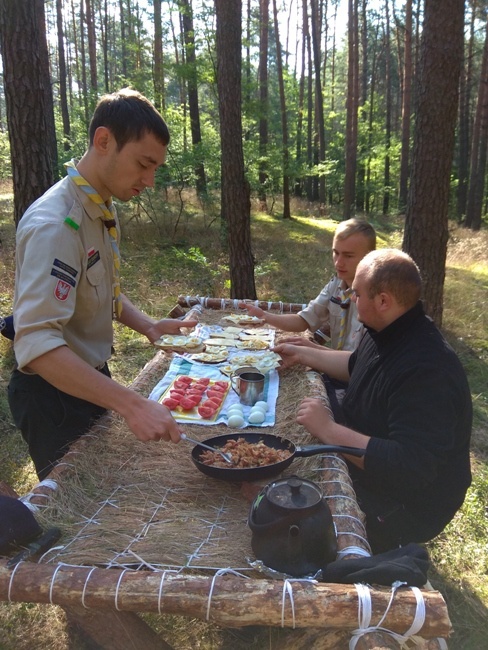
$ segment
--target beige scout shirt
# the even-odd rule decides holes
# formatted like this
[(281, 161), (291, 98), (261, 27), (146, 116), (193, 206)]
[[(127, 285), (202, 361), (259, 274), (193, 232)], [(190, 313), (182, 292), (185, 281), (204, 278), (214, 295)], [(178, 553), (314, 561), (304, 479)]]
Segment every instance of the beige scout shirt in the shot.
[(66, 176), (29, 207), (19, 223), (16, 238), (16, 283), (14, 301), (14, 321), (16, 332), (14, 348), (19, 370), (29, 371), (26, 367), (34, 359), (65, 344), (92, 367), (99, 367), (110, 357), (113, 340), (112, 310), (113, 260), (109, 236), (101, 218), (101, 209)]
[[(324, 322), (328, 321), (330, 326), (331, 346), (333, 349), (337, 349), (339, 338), (341, 317), (343, 310), (341, 306), (330, 301), (331, 297), (341, 298), (341, 291), (346, 288), (345, 284), (338, 277), (333, 277), (316, 298), (310, 302), (306, 308), (298, 313), (307, 323), (311, 332), (314, 332), (322, 326)], [(354, 351), (359, 343), (363, 330), (363, 326), (358, 320), (356, 304), (352, 300), (346, 312), (346, 334), (342, 350)]]

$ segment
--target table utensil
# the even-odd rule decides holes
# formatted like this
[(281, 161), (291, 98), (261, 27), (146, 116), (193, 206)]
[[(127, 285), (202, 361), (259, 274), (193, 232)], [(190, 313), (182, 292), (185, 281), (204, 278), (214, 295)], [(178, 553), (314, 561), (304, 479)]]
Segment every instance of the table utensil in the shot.
[(244, 468), (234, 467), (224, 468), (208, 465), (200, 460), (203, 444), (198, 441), (192, 452), (192, 460), (199, 471), (213, 478), (235, 482), (244, 482), (260, 480), (278, 475), (283, 471), (298, 457), (307, 457), (331, 452), (346, 454), (358, 457), (365, 455), (365, 449), (344, 446), (319, 444), (315, 445), (297, 446), (289, 440), (270, 434), (240, 432), (213, 437), (205, 440), (205, 444), (211, 446), (214, 452), (221, 448), (230, 440), (244, 439), (247, 443), (257, 443), (261, 442), (272, 449), (285, 450), (290, 451), (290, 457), (268, 465)]
[(233, 461), (231, 455), (220, 450), (214, 447), (189, 437), (183, 432), (180, 437), (184, 440), (199, 446), (216, 453), (220, 454), (226, 462), (232, 465)]
[(233, 389), (239, 397), (240, 402), (245, 405), (253, 406), (258, 401), (263, 400), (265, 378), (264, 374), (256, 370), (257, 371), (236, 371), (231, 377), (231, 384)]

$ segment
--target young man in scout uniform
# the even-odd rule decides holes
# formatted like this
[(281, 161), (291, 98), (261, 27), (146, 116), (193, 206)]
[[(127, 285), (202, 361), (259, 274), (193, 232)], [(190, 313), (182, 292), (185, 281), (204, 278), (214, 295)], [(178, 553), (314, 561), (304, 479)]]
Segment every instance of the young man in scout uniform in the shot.
[[(179, 334), (182, 322), (174, 319), (153, 320), (136, 308), (120, 290), (119, 225), (112, 198), (127, 201), (153, 185), (157, 168), (165, 163), (169, 134), (165, 121), (151, 103), (136, 91), (126, 89), (100, 98), (89, 128), (89, 148), (80, 160), (67, 163), (67, 175), (30, 206), (20, 221), (17, 232), (16, 281), (14, 300), (15, 353), (17, 364), (9, 385), (9, 403), (15, 421), (27, 443), (39, 477), (44, 478), (74, 440), (87, 431), (94, 421), (109, 409), (119, 412), (139, 441), (162, 440), (179, 442), (180, 429), (165, 406), (150, 400), (112, 380), (107, 364), (113, 343), (113, 319), (144, 335), (153, 343), (163, 334)], [(194, 327), (197, 321), (185, 322), (185, 327)]]

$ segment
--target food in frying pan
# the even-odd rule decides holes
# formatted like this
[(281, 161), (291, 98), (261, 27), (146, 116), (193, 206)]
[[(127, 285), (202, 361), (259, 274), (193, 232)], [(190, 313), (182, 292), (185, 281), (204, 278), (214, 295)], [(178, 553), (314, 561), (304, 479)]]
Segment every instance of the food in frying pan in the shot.
[[(285, 460), (293, 454), (289, 450), (275, 449), (267, 446), (261, 441), (254, 443), (249, 443), (243, 437), (236, 440), (230, 440), (223, 446), (219, 448), (222, 451), (230, 454), (233, 461), (233, 468), (242, 468), (258, 467), (273, 464)], [(211, 466), (229, 468), (229, 464), (224, 461), (218, 452), (205, 451), (200, 455), (199, 459), (203, 464)]]

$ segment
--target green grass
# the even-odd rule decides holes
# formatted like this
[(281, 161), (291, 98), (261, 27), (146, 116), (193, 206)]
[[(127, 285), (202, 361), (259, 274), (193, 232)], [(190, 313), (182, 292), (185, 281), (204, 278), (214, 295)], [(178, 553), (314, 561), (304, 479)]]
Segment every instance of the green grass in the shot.
[[(433, 561), (431, 582), (446, 598), (454, 630), (449, 646), (451, 650), (478, 650), (486, 645), (488, 634), (488, 516), (488, 268), (488, 236), (486, 232), (473, 233), (453, 227), (449, 244), (443, 328), (466, 368), (473, 396), (475, 417), (472, 448), (474, 479), (463, 508), (441, 536), (428, 545)], [(124, 206), (122, 211), (123, 233), (123, 288), (133, 301), (152, 316), (163, 316), (175, 305), (178, 295), (228, 296), (229, 275), (225, 256), (220, 247), (217, 208), (210, 203), (204, 209), (185, 195), (185, 209), (176, 201), (161, 206), (153, 195), (150, 207)], [(305, 302), (316, 296), (333, 272), (330, 248), (336, 220), (310, 217), (310, 210), (297, 205), (293, 211), (294, 219), (285, 221), (266, 214), (254, 214), (252, 220), (253, 250), (256, 260), (256, 285), (260, 299)], [(0, 604), (0, 650), (17, 650), (82, 648), (81, 640), (70, 634), (63, 611), (56, 607), (21, 604)], [(33, 467), (20, 436), (13, 426), (6, 399), (6, 388), (13, 358), (9, 343), (0, 336), (0, 478), (11, 485), (22, 495), (36, 483)], [(158, 620), (148, 617), (167, 640), (180, 650), (195, 648), (279, 648), (279, 630), (271, 630), (265, 641), (251, 631), (222, 631), (199, 621), (170, 617)], [(144, 337), (117, 326), (115, 354), (111, 366), (114, 377), (125, 385), (130, 383), (153, 352)], [(12, 304), (14, 268), (14, 234), (11, 196), (1, 195), (0, 202), (1, 263), (0, 268), (0, 314), (9, 312)], [(378, 233), (378, 245), (401, 247), (403, 222), (379, 217), (373, 221)]]

